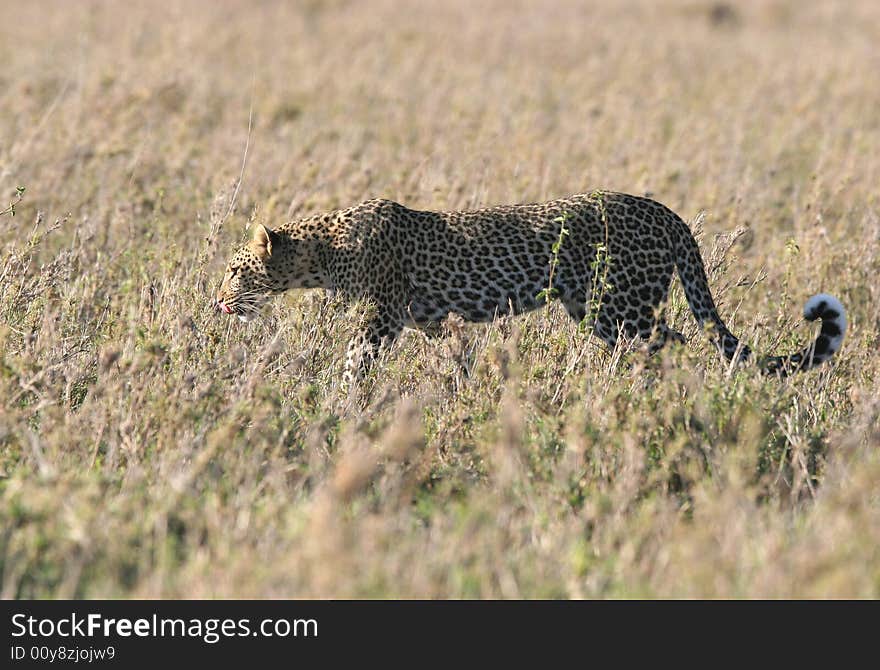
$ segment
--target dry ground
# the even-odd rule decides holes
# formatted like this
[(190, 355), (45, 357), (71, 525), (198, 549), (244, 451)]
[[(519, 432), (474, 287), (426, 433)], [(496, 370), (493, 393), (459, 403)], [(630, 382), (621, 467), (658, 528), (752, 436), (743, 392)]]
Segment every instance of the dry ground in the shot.
[[(0, 588), (3, 597), (877, 597), (880, 593), (880, 461), (878, 332), (880, 328), (880, 7), (874, 2), (525, 2), (267, 2), (0, 2), (0, 210), (25, 186), (23, 201), (0, 218)], [(455, 208), (539, 200), (597, 188), (650, 193), (692, 221), (705, 211), (701, 241), (724, 319), (760, 352), (792, 350), (814, 335), (799, 317), (803, 300), (821, 289), (839, 295), (849, 309), (851, 329), (834, 364), (783, 382), (723, 366), (692, 322), (677, 284), (669, 312), (692, 342), (651, 361), (586, 339), (558, 308), (487, 326), (452, 325), (445, 340), (409, 333), (370, 378), (366, 408), (348, 406), (338, 384), (352, 319), (319, 293), (295, 293), (274, 302), (266, 320), (245, 326), (211, 313), (209, 302), (227, 255), (252, 221), (268, 224), (382, 195), (422, 208)]]

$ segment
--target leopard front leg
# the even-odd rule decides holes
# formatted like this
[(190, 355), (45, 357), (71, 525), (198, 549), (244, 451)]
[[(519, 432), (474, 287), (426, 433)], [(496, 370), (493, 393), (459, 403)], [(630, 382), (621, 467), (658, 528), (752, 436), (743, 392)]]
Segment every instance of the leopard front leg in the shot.
[(343, 383), (345, 387), (351, 389), (365, 377), (382, 348), (391, 345), (403, 329), (403, 320), (391, 310), (380, 308), (373, 313), (367, 316), (364, 322), (352, 338), (348, 346)]

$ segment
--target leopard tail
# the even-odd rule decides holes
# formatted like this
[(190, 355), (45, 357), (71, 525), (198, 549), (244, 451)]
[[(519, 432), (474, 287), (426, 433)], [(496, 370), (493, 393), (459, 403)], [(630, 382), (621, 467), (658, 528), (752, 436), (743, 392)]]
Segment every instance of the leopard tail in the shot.
[[(729, 361), (736, 357), (741, 361), (751, 358), (751, 350), (729, 331), (719, 315), (710, 291), (702, 258), (696, 241), (686, 223), (679, 218), (675, 238), (675, 262), (688, 303), (699, 325), (714, 330), (716, 347)], [(841, 348), (847, 324), (846, 312), (841, 302), (836, 297), (822, 293), (812, 297), (806, 302), (803, 313), (806, 320), (813, 321), (817, 319), (821, 321), (820, 331), (814, 342), (794, 354), (779, 356), (775, 355), (758, 358), (757, 365), (762, 372), (782, 376), (813, 368), (830, 359)]]

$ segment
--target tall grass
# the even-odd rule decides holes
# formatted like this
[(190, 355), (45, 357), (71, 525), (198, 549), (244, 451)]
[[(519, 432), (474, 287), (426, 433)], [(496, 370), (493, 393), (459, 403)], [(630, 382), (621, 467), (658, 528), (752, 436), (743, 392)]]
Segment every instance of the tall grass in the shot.
[[(879, 9), (874, 2), (808, 3), (781, 0), (720, 5), (696, 1), (511, 3), (243, 2), (174, 3), (6, 3), (0, 35), (0, 208), (24, 196), (0, 221), (0, 589), (1, 597), (877, 597), (880, 593), (880, 363), (880, 156)], [(415, 207), (445, 209), (539, 200), (597, 188), (649, 193), (696, 223), (716, 299), (729, 326), (760, 353), (792, 351), (814, 335), (798, 317), (803, 300), (822, 289), (841, 296), (852, 323), (842, 350), (829, 366), (781, 382), (723, 364), (694, 324), (677, 283), (670, 298), (669, 319), (691, 342), (650, 359), (622, 347), (610, 353), (578, 329), (557, 306), (483, 326), (449, 320), (443, 339), (409, 332), (367, 378), (365, 406), (350, 403), (340, 384), (345, 347), (356, 317), (319, 292), (297, 292), (275, 301), (265, 319), (247, 326), (212, 313), (209, 304), (227, 255), (247, 229), (384, 195)]]

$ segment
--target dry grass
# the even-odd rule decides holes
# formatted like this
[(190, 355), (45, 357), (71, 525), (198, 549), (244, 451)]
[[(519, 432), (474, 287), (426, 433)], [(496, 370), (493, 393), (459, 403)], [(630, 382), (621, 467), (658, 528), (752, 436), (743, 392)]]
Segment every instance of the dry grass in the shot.
[[(0, 215), (0, 567), (2, 597), (820, 597), (880, 595), (880, 363), (880, 166), (879, 9), (874, 2), (743, 1), (729, 11), (698, 1), (449, 3), (313, 2), (299, 3), (5, 3), (0, 31), (0, 210), (25, 186), (15, 217)], [(225, 259), (250, 220), (268, 224), (380, 195), (430, 209), (540, 200), (599, 187), (653, 195), (692, 220), (705, 209), (703, 244), (724, 318), (760, 352), (793, 349), (813, 334), (798, 318), (803, 300), (822, 289), (841, 296), (852, 326), (835, 364), (783, 382), (724, 367), (694, 328), (676, 285), (671, 320), (693, 340), (653, 361), (611, 353), (583, 337), (557, 308), (484, 327), (451, 323), (445, 340), (409, 333), (369, 379), (370, 403), (363, 409), (348, 407), (338, 385), (352, 320), (319, 293), (298, 293), (276, 301), (267, 320), (245, 326), (210, 313), (209, 301)], [(233, 202), (253, 109), (245, 178)], [(751, 230), (731, 245), (725, 235), (743, 225)]]

